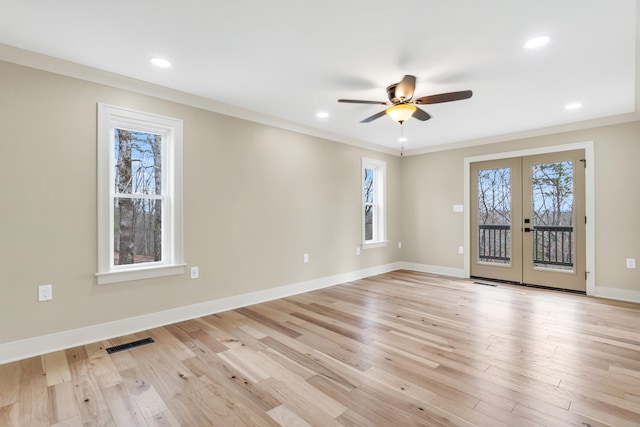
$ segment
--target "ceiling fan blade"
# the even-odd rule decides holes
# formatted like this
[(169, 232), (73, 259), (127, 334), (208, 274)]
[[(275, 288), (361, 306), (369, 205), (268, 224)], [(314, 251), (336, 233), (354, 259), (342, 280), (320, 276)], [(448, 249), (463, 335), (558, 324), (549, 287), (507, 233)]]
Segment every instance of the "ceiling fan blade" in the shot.
[(412, 117), (422, 121), (425, 121), (431, 118), (431, 117), (428, 113), (421, 109), (416, 107), (416, 109), (412, 115)]
[(347, 103), (368, 104), (385, 105), (389, 104), (387, 102), (377, 101), (360, 100), (346, 99), (338, 99), (338, 102), (343, 103)]
[(410, 100), (413, 96), (415, 88), (416, 81), (416, 77), (411, 75), (405, 75), (401, 81), (396, 85), (395, 90), (395, 97), (402, 100), (406, 101)]
[(386, 110), (384, 110), (364, 119), (359, 122), (361, 123), (367, 123), (377, 119), (385, 115), (386, 114)]
[(452, 92), (426, 96), (418, 98), (414, 101), (417, 104), (433, 104), (454, 101), (467, 99), (472, 96), (472, 90), (466, 90), (464, 91)]

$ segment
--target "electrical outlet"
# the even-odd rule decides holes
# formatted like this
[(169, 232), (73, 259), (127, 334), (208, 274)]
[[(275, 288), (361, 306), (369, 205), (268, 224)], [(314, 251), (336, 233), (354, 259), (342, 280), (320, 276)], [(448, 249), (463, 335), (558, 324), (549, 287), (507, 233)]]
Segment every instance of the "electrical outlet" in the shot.
[(192, 266), (190, 271), (191, 277), (190, 275), (191, 279), (195, 279), (199, 278), (199, 268), (196, 266), (193, 267)]
[(398, 242), (398, 249), (401, 249), (402, 247), (402, 242)]
[(356, 255), (360, 255), (361, 253), (361, 249), (362, 248), (358, 247), (356, 249)]
[(40, 285), (38, 288), (38, 300), (39, 302), (51, 300), (52, 298), (52, 287), (51, 283), (46, 285)]
[(303, 261), (304, 263), (308, 263), (309, 261), (309, 254), (307, 253), (306, 252), (303, 256)]
[(626, 267), (629, 269), (635, 269), (636, 267), (636, 259), (634, 258), (627, 258), (626, 261)]

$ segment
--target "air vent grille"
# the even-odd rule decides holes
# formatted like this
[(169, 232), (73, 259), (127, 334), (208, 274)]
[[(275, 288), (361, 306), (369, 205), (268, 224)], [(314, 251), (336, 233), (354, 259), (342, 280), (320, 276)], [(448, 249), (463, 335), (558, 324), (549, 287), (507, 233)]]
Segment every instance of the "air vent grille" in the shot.
[(149, 344), (155, 342), (151, 337), (119, 345), (107, 348), (106, 351), (110, 354), (130, 349), (144, 345)]

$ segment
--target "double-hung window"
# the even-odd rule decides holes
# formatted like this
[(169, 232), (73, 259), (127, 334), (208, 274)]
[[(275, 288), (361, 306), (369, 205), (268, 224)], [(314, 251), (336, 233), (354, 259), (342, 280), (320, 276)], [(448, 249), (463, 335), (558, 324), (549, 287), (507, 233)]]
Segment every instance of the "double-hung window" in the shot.
[(362, 158), (363, 207), (363, 246), (366, 248), (386, 245), (386, 209), (385, 202), (386, 180), (386, 162), (367, 158)]
[(103, 284), (184, 273), (182, 229), (182, 120), (102, 104), (98, 104), (98, 283)]

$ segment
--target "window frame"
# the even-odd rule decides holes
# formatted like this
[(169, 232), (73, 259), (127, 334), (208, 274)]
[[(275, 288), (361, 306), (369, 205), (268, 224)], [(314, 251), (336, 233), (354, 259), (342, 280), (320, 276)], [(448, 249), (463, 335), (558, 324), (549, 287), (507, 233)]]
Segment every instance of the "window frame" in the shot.
[[(381, 160), (363, 157), (362, 159), (361, 178), (361, 194), (362, 208), (361, 214), (362, 220), (362, 245), (364, 249), (387, 246), (387, 238), (386, 215), (386, 162)], [(367, 204), (365, 200), (366, 192), (364, 183), (367, 169), (373, 170), (373, 203), (374, 209), (372, 214), (373, 240), (366, 240), (366, 217), (365, 213)]]
[[(98, 192), (98, 272), (96, 273), (98, 284), (106, 284), (184, 274), (185, 266), (183, 259), (183, 210), (182, 189), (183, 163), (183, 120), (106, 104), (98, 103)], [(113, 261), (114, 247), (114, 202), (116, 195), (114, 186), (115, 174), (115, 128), (161, 135), (162, 139), (162, 261), (116, 266)]]

